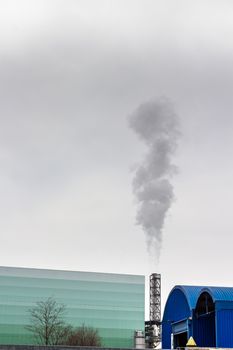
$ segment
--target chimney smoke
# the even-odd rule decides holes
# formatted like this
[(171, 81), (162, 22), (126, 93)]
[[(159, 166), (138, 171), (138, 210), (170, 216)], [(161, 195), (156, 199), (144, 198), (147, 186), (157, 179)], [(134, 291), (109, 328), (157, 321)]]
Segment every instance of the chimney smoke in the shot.
[(159, 259), (160, 250), (162, 243), (162, 231), (166, 215), (171, 205), (174, 198), (173, 187), (171, 183), (171, 178), (177, 168), (172, 164), (172, 157), (176, 149), (179, 136), (180, 135), (178, 119), (171, 104), (167, 98), (162, 98), (149, 101), (140, 105), (131, 115), (129, 121), (129, 125), (140, 138), (147, 145), (147, 153), (139, 166), (137, 167), (133, 181), (133, 191), (138, 203), (138, 207), (136, 220), (137, 224), (141, 226), (146, 235), (148, 252), (152, 253), (156, 252)]

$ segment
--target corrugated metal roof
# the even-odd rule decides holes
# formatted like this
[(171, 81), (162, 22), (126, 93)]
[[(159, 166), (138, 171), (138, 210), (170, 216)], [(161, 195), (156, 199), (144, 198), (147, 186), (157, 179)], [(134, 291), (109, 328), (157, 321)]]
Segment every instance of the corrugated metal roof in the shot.
[(212, 297), (214, 302), (219, 301), (233, 301), (233, 287), (225, 287), (205, 286), (192, 286), (182, 285), (178, 285), (174, 287), (170, 293), (171, 293), (176, 289), (180, 289), (185, 295), (189, 304), (190, 308), (195, 309), (197, 300), (201, 293), (206, 292), (208, 292)]
[(199, 296), (202, 289), (206, 287), (200, 286), (190, 286), (182, 285), (178, 285), (174, 287), (170, 293), (170, 294), (176, 289), (178, 289), (182, 291), (186, 297), (187, 301), (189, 305), (190, 309), (195, 309), (197, 300)]
[(214, 302), (219, 301), (233, 301), (233, 287), (202, 287), (200, 294), (203, 292), (207, 292), (211, 295)]

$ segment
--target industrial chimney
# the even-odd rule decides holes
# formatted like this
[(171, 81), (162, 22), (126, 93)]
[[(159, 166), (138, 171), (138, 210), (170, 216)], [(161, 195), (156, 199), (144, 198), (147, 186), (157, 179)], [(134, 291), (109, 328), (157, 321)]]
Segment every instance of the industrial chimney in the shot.
[(150, 321), (154, 321), (159, 323), (160, 325), (161, 319), (161, 275), (156, 273), (150, 275)]
[(156, 273), (154, 273), (150, 275), (150, 320), (145, 322), (145, 340), (148, 348), (156, 348), (159, 344), (161, 341), (161, 275)]

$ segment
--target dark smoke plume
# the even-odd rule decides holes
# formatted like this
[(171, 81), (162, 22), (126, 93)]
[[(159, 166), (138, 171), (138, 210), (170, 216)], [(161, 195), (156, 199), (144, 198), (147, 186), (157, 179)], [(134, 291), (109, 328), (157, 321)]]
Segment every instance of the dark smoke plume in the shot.
[(179, 135), (179, 126), (178, 119), (174, 111), (170, 102), (165, 98), (152, 100), (140, 105), (137, 109), (131, 116), (129, 121), (130, 126), (147, 145), (148, 151), (142, 163), (137, 168), (133, 182), (133, 191), (137, 199), (138, 205), (137, 218), (137, 222), (143, 229), (146, 235), (147, 245), (149, 252), (156, 251), (158, 258), (162, 242), (162, 231), (167, 211), (170, 207), (174, 198), (173, 187), (170, 180), (176, 169), (171, 160), (176, 148)]

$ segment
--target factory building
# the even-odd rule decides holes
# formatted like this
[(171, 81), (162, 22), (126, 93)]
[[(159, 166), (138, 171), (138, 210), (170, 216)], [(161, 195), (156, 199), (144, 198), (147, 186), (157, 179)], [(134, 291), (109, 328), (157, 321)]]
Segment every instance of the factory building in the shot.
[(0, 344), (35, 344), (35, 340), (32, 335), (26, 328), (30, 321), (30, 314), (29, 309), (33, 308), (37, 302), (53, 297), (57, 302), (65, 305), (66, 311), (64, 318), (65, 322), (75, 327), (81, 326), (83, 323), (87, 326), (97, 328), (102, 341), (102, 346), (107, 347), (134, 347), (134, 334), (135, 330), (144, 330), (144, 313), (145, 281), (144, 276), (132, 275), (97, 273), (49, 270), (22, 268), (0, 267)]
[(227, 287), (176, 286), (175, 286), (169, 294), (165, 307), (162, 324), (162, 348), (185, 347), (190, 336), (193, 337), (198, 347), (210, 347), (233, 348), (233, 288)]

